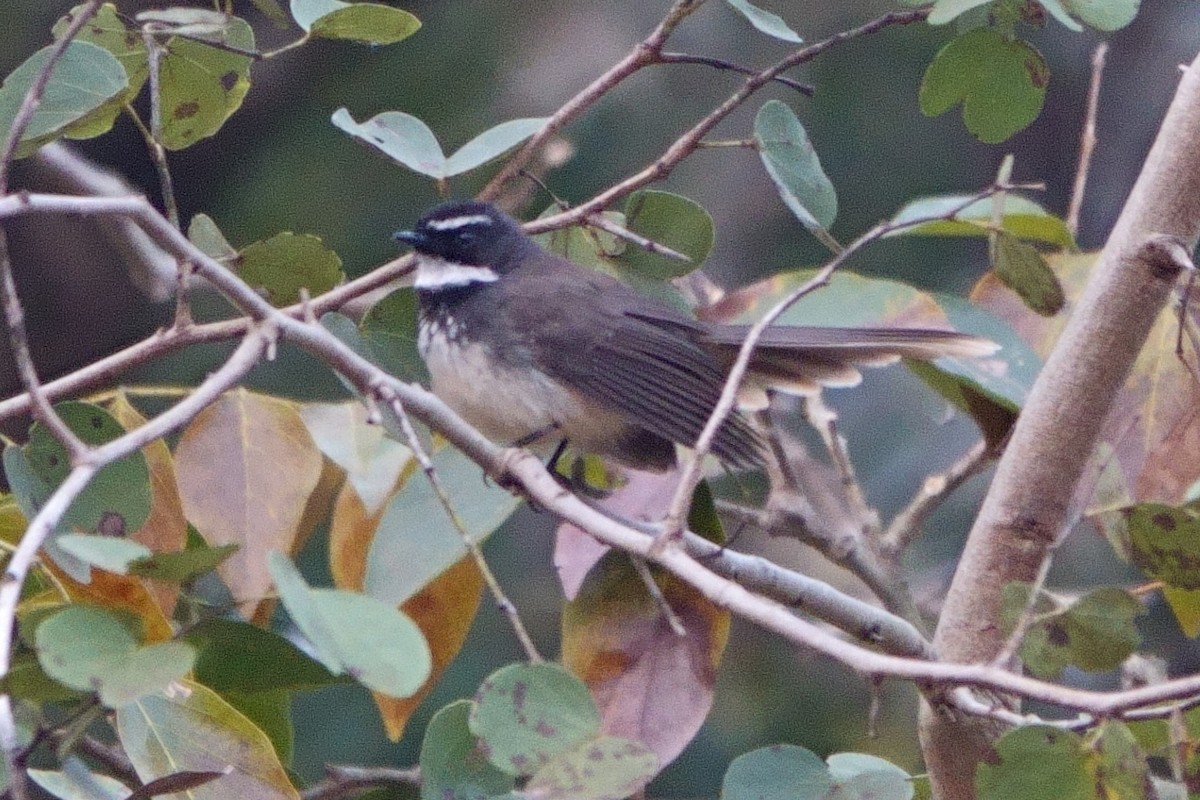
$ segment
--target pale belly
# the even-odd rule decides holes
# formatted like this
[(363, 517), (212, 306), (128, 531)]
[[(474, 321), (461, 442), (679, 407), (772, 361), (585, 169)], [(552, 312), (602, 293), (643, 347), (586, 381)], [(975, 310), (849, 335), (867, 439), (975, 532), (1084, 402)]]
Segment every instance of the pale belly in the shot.
[(444, 335), (434, 333), (421, 340), (421, 350), (431, 377), (431, 388), (438, 397), (484, 435), (501, 445), (524, 443), (533, 438), (548, 446), (565, 437), (583, 450), (601, 453), (611, 452), (626, 424), (618, 413), (581, 402), (578, 396), (545, 377), (528, 370), (496, 370), (485, 356), (484, 348), (477, 344), (462, 344), (450, 347)]

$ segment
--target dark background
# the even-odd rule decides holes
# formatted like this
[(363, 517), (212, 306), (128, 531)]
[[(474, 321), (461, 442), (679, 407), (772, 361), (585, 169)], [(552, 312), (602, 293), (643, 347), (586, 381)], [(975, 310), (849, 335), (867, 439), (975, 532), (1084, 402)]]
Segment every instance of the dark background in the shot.
[[(425, 23), (418, 35), (384, 49), (320, 41), (253, 67), (251, 94), (218, 135), (170, 157), (182, 215), (208, 212), (237, 247), (284, 230), (314, 233), (339, 253), (350, 276), (364, 273), (397, 254), (389, 235), (439, 198), (430, 182), (358, 146), (328, 122), (342, 105), (359, 121), (384, 110), (403, 110), (425, 120), (450, 152), (479, 132), (509, 118), (548, 115), (647, 35), (669, 2), (436, 0), (404, 4)], [(1044, 53), (1052, 72), (1044, 113), (1031, 127), (1001, 146), (983, 146), (967, 134), (957, 111), (933, 120), (920, 116), (915, 98), (922, 71), (953, 30), (920, 24), (891, 30), (841, 46), (789, 75), (816, 87), (811, 100), (783, 87), (769, 87), (719, 127), (712, 138), (745, 138), (755, 110), (770, 96), (787, 101), (800, 116), (840, 197), (835, 234), (845, 242), (921, 195), (974, 190), (989, 183), (1005, 153), (1016, 154), (1015, 181), (1044, 181), (1043, 205), (1065, 214), (1074, 171), (1095, 33), (1075, 34), (1050, 21), (1045, 30), (1023, 32)], [(702, 734), (652, 788), (653, 796), (713, 796), (729, 760), (750, 748), (783, 740), (824, 753), (854, 749), (876, 753), (916, 772), (915, 697), (909, 686), (884, 684), (879, 739), (866, 738), (867, 687), (846, 671), (744, 625), (735, 625), (713, 712)], [(128, 285), (123, 265), (99, 246), (86, 226), (13, 225), (14, 259), (40, 366), (52, 377), (135, 340), (169, 319), (170, 307), (149, 303)], [(1119, 212), (1172, 94), (1180, 64), (1192, 60), (1200, 43), (1200, 17), (1189, 3), (1147, 3), (1132, 26), (1112, 35), (1099, 116), (1099, 137), (1078, 239), (1084, 248), (1098, 248)], [(565, 200), (579, 201), (642, 167), (737, 86), (738, 77), (701, 66), (659, 66), (635, 76), (564, 132), (575, 156), (545, 179)], [(870, 498), (888, 518), (932, 470), (944, 468), (972, 442), (973, 430), (902, 369), (871, 373), (860, 390), (833, 394)], [(818, 264), (825, 253), (787, 212), (751, 151), (723, 149), (695, 153), (661, 186), (697, 199), (715, 217), (719, 238), (707, 269), (723, 285), (735, 286), (781, 270)], [(486, 603), (467, 648), (399, 746), (386, 743), (365, 690), (341, 687), (298, 698), (296, 772), (315, 779), (323, 761), (412, 764), (425, 718), (448, 699), (469, 694), (488, 672), (521, 655), (507, 629)], [(546, 520), (522, 511), (488, 546), (514, 599), (546, 653), (556, 653), (558, 606)], [(964, 291), (987, 267), (981, 242), (889, 240), (855, 259), (850, 268), (944, 290)], [(668, 48), (761, 67), (785, 55), (788, 46), (757, 33), (727, 5), (712, 0), (682, 26)], [(987, 480), (975, 479), (939, 512), (912, 558), (913, 581), (933, 603), (940, 597)], [(0, 73), (6, 74), (49, 39), (49, 27), (72, 3), (23, 0), (0, 11)], [(893, 9), (883, 2), (764, 2), (811, 43)], [(78, 147), (153, 197), (158, 185), (139, 135), (123, 120), (111, 134)], [(297, 397), (337, 397), (341, 389), (325, 369), (287, 352), (253, 376), (253, 385)], [(1125, 574), (1101, 540), (1086, 530), (1074, 535), (1058, 555), (1054, 582), (1064, 587)], [(211, 368), (222, 349), (198, 349), (130, 375), (130, 381), (193, 383)], [(851, 588), (855, 582), (788, 542), (772, 542), (747, 532), (737, 543)], [(263, 46), (283, 44), (298, 33), (274, 29), (242, 2)], [(1162, 650), (1182, 659), (1172, 624), (1155, 612), (1146, 633), (1166, 638)], [(455, 195), (471, 195), (495, 169), (488, 166), (452, 184)], [(2, 353), (0, 376), (12, 394), (11, 366)], [(540, 196), (524, 212), (534, 215), (549, 202)], [(307, 564), (321, 564), (319, 536)], [(118, 3), (127, 14), (153, 4)]]

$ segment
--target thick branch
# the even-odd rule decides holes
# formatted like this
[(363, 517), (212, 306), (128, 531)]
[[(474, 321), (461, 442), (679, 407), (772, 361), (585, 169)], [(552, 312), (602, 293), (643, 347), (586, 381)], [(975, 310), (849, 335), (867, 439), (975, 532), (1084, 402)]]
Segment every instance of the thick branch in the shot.
[[(1030, 394), (969, 539), (947, 599), (934, 643), (938, 653), (950, 662), (973, 663), (989, 662), (1003, 645), (1004, 632), (1000, 624), (1001, 591), (1008, 582), (1034, 580), (1048, 551), (1065, 531), (1075, 487), (1094, 448), (1113, 399), (1125, 381), (1153, 323), (1167, 301), (1182, 262), (1173, 255), (1192, 251), (1200, 234), (1200, 58), (1186, 72), (1146, 164), (1084, 292)], [(937, 796), (951, 800), (973, 797), (974, 766), (984, 754), (988, 739), (976, 730), (972, 747), (970, 733), (952, 717), (927, 714), (922, 727), (925, 754)]]

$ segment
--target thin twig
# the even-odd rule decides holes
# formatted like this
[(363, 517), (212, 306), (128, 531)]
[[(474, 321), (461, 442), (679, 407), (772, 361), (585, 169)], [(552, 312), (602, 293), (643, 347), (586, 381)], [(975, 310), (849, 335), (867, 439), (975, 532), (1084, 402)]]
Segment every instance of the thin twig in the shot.
[(836, 255), (810, 279), (780, 300), (751, 326), (734, 363), (729, 372), (719, 399), (695, 444), (693, 454), (681, 471), (681, 481), (664, 518), (664, 530), (655, 544), (659, 550), (681, 534), (691, 496), (702, 475), (702, 459), (709, 451), (718, 432), (735, 405), (742, 381), (748, 369), (757, 343), (763, 332), (789, 308), (803, 297), (827, 283), (835, 270), (860, 249), (894, 231), (941, 219), (951, 219), (969, 205), (1011, 187), (995, 185), (977, 193), (943, 214), (911, 219), (900, 222), (888, 221), (879, 224), (857, 238)]
[[(744, 75), (756, 75), (758, 71), (751, 68), (736, 64), (722, 59), (682, 53), (664, 53), (659, 54), (657, 63), (666, 64), (694, 64), (710, 66), (722, 70), (732, 71)], [(793, 89), (807, 97), (813, 97), (815, 87), (777, 74), (773, 81)]]
[(675, 260), (687, 263), (693, 262), (690, 257), (652, 240), (642, 236), (617, 224), (602, 214), (594, 214), (586, 220), (588, 225), (599, 228), (618, 237), (626, 240), (647, 251)]
[[(779, 62), (749, 78), (725, 101), (669, 146), (663, 155), (641, 171), (599, 193), (587, 201), (565, 212), (532, 221), (525, 226), (528, 232), (537, 233), (577, 224), (589, 216), (604, 210), (616, 201), (649, 184), (666, 178), (680, 162), (696, 149), (697, 145), (719, 123), (760, 89), (785, 71), (815, 58), (833, 47), (861, 36), (873, 34), (892, 26), (911, 24), (925, 19), (929, 13), (929, 8), (908, 11), (891, 12), (856, 28), (838, 33), (812, 45), (798, 50)], [(497, 183), (499, 175), (488, 188)], [(484, 193), (485, 200), (492, 195)]]
[(1095, 146), (1097, 142), (1096, 125), (1102, 76), (1109, 45), (1105, 42), (1100, 42), (1093, 52), (1091, 77), (1085, 115), (1085, 120), (1080, 139), (1079, 155), (1076, 173), (1066, 219), (1066, 224), (1073, 237), (1077, 236), (1082, 205)]
[(507, 596), (486, 560), (478, 543), (468, 530), (454, 507), (452, 499), (446, 490), (432, 461), (414, 427), (401, 401), (394, 397), (390, 399), (390, 407), (397, 418), (410, 448), (420, 464), (425, 475), (452, 525), (458, 533), (490, 591), (497, 607), (507, 618), (530, 663), (539, 663), (543, 661), (515, 606)]
[[(477, 196), (484, 201), (496, 198), (506, 183), (518, 176), (544, 144), (559, 131), (627, 78), (639, 70), (656, 62), (663, 46), (674, 29), (691, 13), (702, 4), (702, 0), (676, 0), (662, 20), (647, 38), (636, 45), (630, 52), (582, 91), (558, 109), (541, 129), (532, 136), (506, 163)], [(594, 208), (586, 214), (578, 216), (577, 222), (601, 208)]]
[(1013, 629), (992, 661), (992, 665), (1001, 668), (1009, 668), (1015, 657), (1029, 630), (1037, 620), (1038, 615), (1035, 610), (1047, 577), (1052, 564), (1052, 558), (1048, 557), (1043, 560), (1035, 580), (1030, 584), (1029, 595), (1024, 607)]
[(880, 549), (893, 557), (901, 553), (919, 536), (925, 521), (942, 503), (947, 497), (966, 481), (986, 468), (996, 455), (981, 438), (948, 469), (942, 473), (926, 477), (921, 487), (906, 507), (895, 515), (880, 540)]
[(686, 629), (681, 619), (670, 605), (650, 570), (645, 560), (637, 557), (631, 557), (630, 560), (651, 598), (659, 609), (675, 636), (683, 637), (687, 635)]
[(385, 789), (399, 787), (419, 787), (422, 782), (419, 767), (404, 769), (380, 767), (366, 767), (346, 765), (326, 765), (326, 778), (301, 793), (302, 800), (347, 800), (372, 789)]
[(878, 537), (879, 513), (869, 505), (850, 458), (845, 439), (838, 430), (836, 413), (825, 405), (820, 393), (805, 397), (806, 415), (810, 423), (816, 428), (839, 475), (852, 518), (868, 541), (873, 541)]
[(162, 107), (160, 84), (160, 68), (162, 56), (162, 49), (148, 25), (142, 28), (142, 36), (148, 59), (150, 98), (150, 124), (148, 129), (130, 107), (129, 111), (146, 142), (149, 155), (158, 175), (164, 208), (167, 218), (176, 228), (180, 228), (180, 219), (165, 149), (162, 143), (163, 137)]

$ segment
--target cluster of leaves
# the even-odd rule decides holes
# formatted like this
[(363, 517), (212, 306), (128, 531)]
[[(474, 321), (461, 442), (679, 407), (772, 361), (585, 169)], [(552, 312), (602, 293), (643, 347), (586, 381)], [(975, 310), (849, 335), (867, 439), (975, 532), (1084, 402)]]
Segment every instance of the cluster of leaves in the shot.
[[(955, 22), (959, 34), (938, 52), (924, 74), (919, 95), (920, 108), (927, 116), (938, 116), (961, 104), (964, 124), (981, 142), (1000, 143), (1030, 125), (1041, 113), (1050, 76), (1050, 67), (1037, 49), (1016, 37), (1018, 22), (1035, 27), (1045, 26), (1047, 13), (1069, 30), (1080, 31), (1085, 26), (1104, 33), (1119, 30), (1134, 20), (1141, 0), (1103, 0), (1099, 2), (1066, 0), (936, 0), (927, 21), (935, 26)], [(925, 5), (917, 0), (905, 0), (909, 5)]]
[[(239, 390), (224, 395), (186, 426), (172, 451), (163, 441), (104, 469), (72, 506), (46, 548), (47, 560), (26, 586), (19, 611), (21, 639), (4, 687), (29, 714), (31, 740), (45, 707), (110, 710), (118, 739), (144, 782), (197, 796), (297, 797), (289, 772), (293, 735), (289, 706), (292, 694), (352, 680), (373, 692), (387, 735), (399, 740), (411, 714), (460, 650), (479, 606), (484, 582), (461, 537), (480, 541), (499, 527), (519, 501), (480, 480), (472, 462), (420, 431), (458, 515), (447, 517), (395, 418), (369, 425), (361, 403), (303, 404)], [(729, 631), (730, 615), (678, 580), (657, 575), (658, 587), (689, 635), (668, 634), (639, 574), (624, 557), (586, 545), (583, 533), (564, 525), (557, 544), (564, 590), (563, 663), (507, 666), (485, 681), (475, 696), (440, 709), (426, 730), (420, 760), (424, 797), (623, 797), (638, 791), (689, 742), (707, 714)], [(893, 218), (891, 235), (985, 238), (993, 267), (968, 302), (891, 282), (837, 273), (819, 298), (796, 302), (779, 324), (948, 323), (992, 337), (1004, 346), (1002, 358), (911, 366), (924, 380), (976, 419), (993, 447), (1002, 443), (1090, 261), (1085, 255), (1044, 256), (1039, 248), (1075, 249), (1064, 223), (1028, 198), (1006, 191), (978, 199), (955, 195), (916, 200)], [(18, 152), (26, 155), (53, 138), (102, 135), (142, 90), (155, 62), (161, 125), (149, 135), (168, 150), (214, 135), (244, 99), (258, 52), (250, 25), (229, 15), (187, 8), (143, 13), (134, 28), (108, 3), (66, 48)], [(1115, 430), (1098, 478), (1106, 503), (1089, 512), (1126, 556), (1164, 584), (1185, 631), (1200, 632), (1200, 584), (1192, 567), (1197, 515), (1191, 470), (1166, 467), (1196, 388), (1179, 399), (1180, 374), (1149, 353), (1123, 403), (1141, 409), (1137, 431)], [(1040, 111), (1049, 70), (1037, 50), (1014, 38), (1017, 22), (1041, 24), (1046, 12), (1071, 29), (1115, 30), (1132, 20), (1136, 2), (938, 0), (929, 22), (957, 22), (961, 33), (934, 58), (920, 90), (922, 110), (937, 115), (962, 102), (967, 129), (985, 141), (1001, 141), (1029, 124)], [(1052, 784), (1061, 797), (1131, 796), (1147, 781), (1146, 758), (1164, 749), (1162, 729), (1109, 723), (1084, 735), (1035, 726), (1009, 733), (978, 778), (981, 797), (1033, 796)], [(688, 257), (687, 263), (636, 246), (602, 228), (579, 225), (543, 235), (544, 246), (683, 306), (671, 280), (702, 266), (714, 243), (715, 223), (695, 201), (663, 190), (640, 190), (608, 221)], [(1138, 600), (1123, 589), (1100, 588), (1072, 602), (1013, 586), (1010, 622), (1030, 616), (1021, 655), (1037, 675), (1113, 668), (1137, 647)], [(802, 748), (782, 746), (748, 753), (729, 766), (724, 797), (911, 798), (920, 787), (898, 767), (858, 753), (821, 759)], [(341, 259), (314, 237), (286, 232), (238, 249), (201, 213), (188, 226), (189, 239), (282, 307), (342, 283)], [(404, 112), (388, 111), (359, 123), (343, 108), (331, 117), (336, 127), (439, 184), (496, 159), (544, 127), (547, 118), (517, 119), (492, 127), (448, 156), (427, 124)], [(832, 247), (838, 197), (798, 117), (786, 104), (770, 100), (759, 109), (749, 137), (784, 203), (803, 226)], [(69, 472), (69, 454), (44, 428), (34, 426), (25, 445), (7, 444), (2, 461), (12, 492), (0, 502), (0, 533), (10, 544)], [(332, 313), (321, 324), (357, 351), (404, 378), (421, 379), (412, 292), (399, 291), (378, 302), (359, 323)], [(292, 0), (290, 11), (303, 36), (390, 45), (416, 32), (420, 22), (398, 8), (333, 0)], [(97, 403), (62, 403), (56, 409), (82, 441), (101, 444), (144, 422), (120, 393)], [(734, 292), (704, 312), (714, 320), (748, 321), (810, 279), (812, 270), (796, 270)], [(661, 515), (673, 484), (670, 477), (631, 479), (604, 501), (627, 517)], [(332, 589), (309, 587), (290, 562), (320, 522), (329, 520)], [(58, 769), (30, 773), (50, 793), (70, 798), (83, 782), (125, 798), (131, 790), (69, 758)], [(0, 130), (6, 127), (51, 49), (27, 59), (0, 87)], [(742, 0), (727, 2), (757, 29), (787, 43), (801, 39), (782, 19)], [(722, 539), (706, 486), (692, 505), (691, 529)], [(277, 596), (310, 649), (307, 654), (270, 626)], [(287, 19), (273, 0), (255, 0), (272, 18)], [(238, 611), (214, 617), (212, 605)]]

